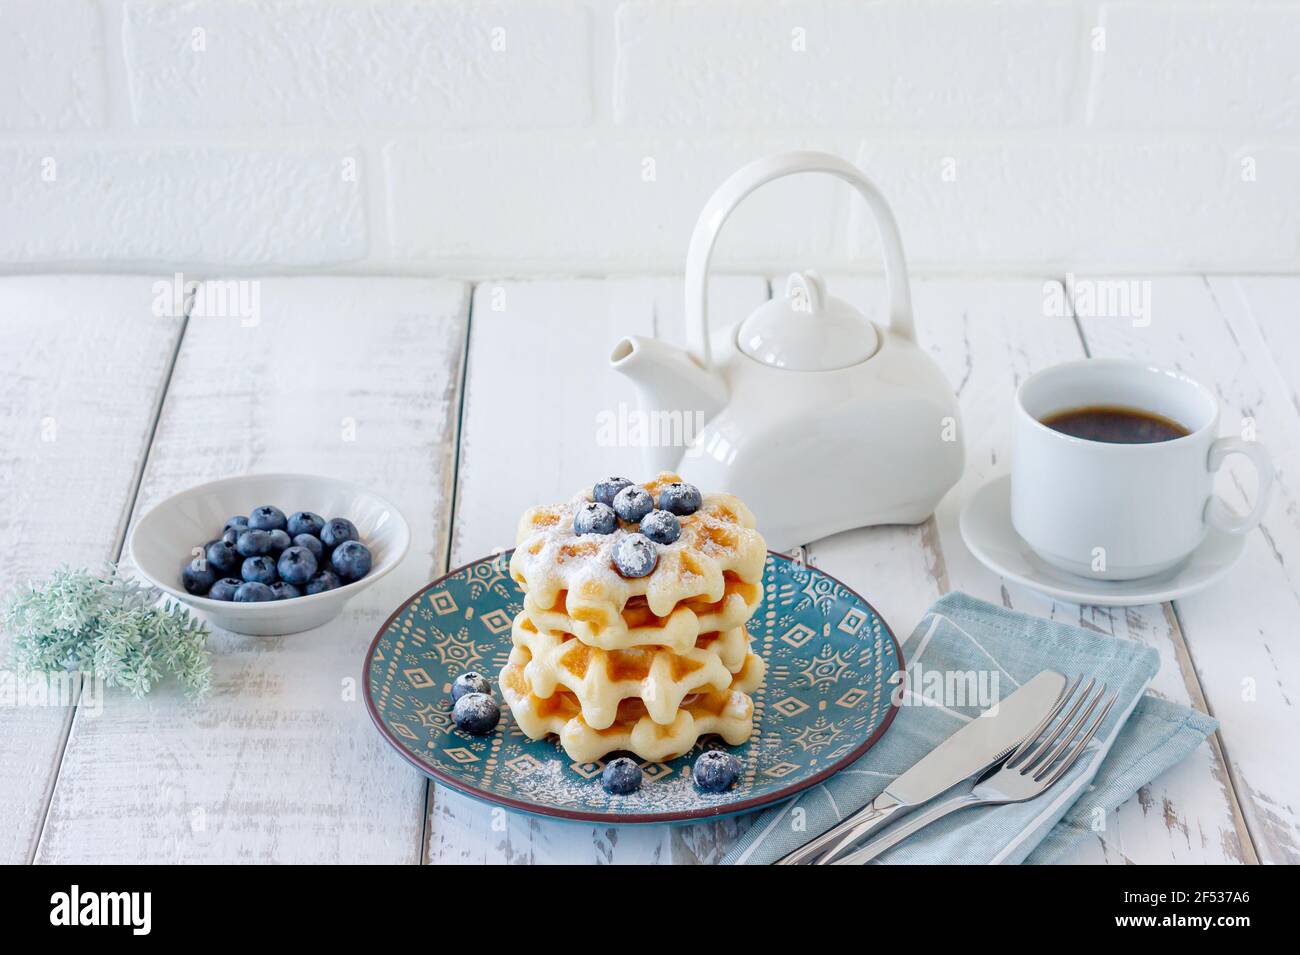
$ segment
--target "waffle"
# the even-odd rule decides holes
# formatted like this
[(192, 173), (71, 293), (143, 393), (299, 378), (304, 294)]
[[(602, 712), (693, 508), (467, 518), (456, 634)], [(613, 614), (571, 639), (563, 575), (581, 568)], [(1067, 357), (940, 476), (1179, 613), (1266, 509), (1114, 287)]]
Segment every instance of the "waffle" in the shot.
[(724, 594), (720, 601), (710, 601), (705, 597), (686, 600), (677, 605), (667, 617), (656, 616), (650, 609), (644, 596), (633, 596), (613, 620), (596, 622), (573, 617), (569, 612), (567, 591), (560, 591), (551, 607), (541, 607), (531, 593), (525, 595), (524, 608), (534, 622), (543, 629), (573, 634), (591, 646), (612, 650), (643, 646), (663, 646), (683, 653), (695, 645), (698, 635), (717, 632), (726, 632), (743, 626), (753, 614), (763, 596), (761, 584), (745, 582), (731, 572), (724, 574)]
[(622, 700), (639, 698), (649, 716), (660, 725), (672, 723), (685, 696), (694, 693), (729, 689), (734, 673), (742, 668), (749, 649), (747, 633), (741, 627), (723, 634), (708, 634), (682, 653), (656, 646), (612, 651), (591, 647), (570, 634), (538, 629), (525, 612), (515, 618), (512, 634), (513, 647), (508, 663), (522, 665), (534, 694), (547, 699), (559, 690), (570, 692), (578, 701), (585, 723), (595, 729), (606, 729), (614, 723)]
[[(690, 601), (717, 604), (746, 584), (754, 589), (743, 596), (750, 613), (757, 606), (767, 549), (750, 512), (738, 498), (728, 494), (706, 494), (698, 511), (681, 518), (681, 535), (672, 545), (657, 545), (659, 559), (655, 570), (646, 577), (631, 579), (619, 575), (612, 562), (612, 548), (622, 533), (575, 535), (571, 529), (575, 512), (592, 498), (590, 488), (565, 504), (532, 508), (521, 517), (510, 568), (512, 576), (529, 595), (535, 608), (554, 610), (563, 591), (562, 606), (569, 621), (554, 628), (574, 633), (586, 642), (609, 649), (633, 645), (626, 642), (626, 630), (638, 626), (623, 617), (630, 604), (635, 619), (640, 608), (633, 598), (644, 598), (645, 624), (653, 618), (670, 618), (676, 609)], [(681, 479), (667, 472), (642, 486), (656, 498), (662, 485)], [(677, 641), (660, 645), (685, 646), (686, 621), (681, 616), (675, 621)], [(705, 628), (728, 629), (715, 623), (697, 623), (691, 640)], [(620, 531), (634, 531), (637, 526), (620, 521)]]
[(510, 662), (501, 672), (499, 686), (517, 724), (526, 735), (535, 740), (554, 733), (568, 756), (579, 763), (593, 762), (614, 751), (627, 751), (645, 760), (662, 761), (687, 753), (703, 735), (716, 734), (731, 746), (748, 741), (753, 729), (753, 702), (748, 694), (762, 684), (765, 669), (762, 659), (750, 652), (726, 691), (710, 690), (685, 697), (672, 722), (666, 725), (654, 721), (641, 700), (627, 699), (618, 704), (616, 719), (608, 728), (593, 729), (583, 718), (581, 705), (574, 694), (560, 689), (545, 698), (535, 695), (524, 664)]

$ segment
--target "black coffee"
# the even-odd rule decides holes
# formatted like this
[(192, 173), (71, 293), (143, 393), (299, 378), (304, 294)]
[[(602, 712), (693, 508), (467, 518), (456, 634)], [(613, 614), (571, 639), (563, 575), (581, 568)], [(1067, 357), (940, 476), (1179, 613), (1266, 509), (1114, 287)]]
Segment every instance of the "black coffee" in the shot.
[(1157, 443), (1176, 439), (1188, 435), (1190, 431), (1171, 419), (1143, 410), (1118, 406), (1089, 406), (1054, 413), (1041, 419), (1041, 423), (1055, 431), (1078, 438), (1106, 443), (1131, 444)]

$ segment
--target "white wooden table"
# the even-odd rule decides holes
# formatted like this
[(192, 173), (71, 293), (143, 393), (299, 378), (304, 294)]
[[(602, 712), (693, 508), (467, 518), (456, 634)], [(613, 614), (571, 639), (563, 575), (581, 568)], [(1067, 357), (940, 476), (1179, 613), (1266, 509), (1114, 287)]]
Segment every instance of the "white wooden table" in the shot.
[[(398, 503), (411, 523), (415, 542), (407, 562), (322, 630), (280, 639), (213, 634), (214, 692), (197, 706), (166, 685), (141, 702), (111, 691), (101, 711), (77, 705), (0, 707), (0, 862), (711, 862), (749, 820), (674, 828), (602, 829), (498, 813), (425, 780), (386, 748), (357, 695), (363, 653), (378, 626), (404, 597), (446, 569), (511, 543), (516, 515), (530, 503), (566, 496), (597, 474), (640, 471), (637, 449), (597, 447), (596, 414), (634, 400), (628, 384), (604, 367), (612, 342), (631, 332), (682, 339), (681, 282), (665, 279), (462, 282), (381, 278), (260, 278), (260, 319), (152, 315), (155, 276), (43, 276), (0, 279), (0, 593), (58, 566), (117, 560), (134, 516), (167, 495), (217, 476), (288, 468), (332, 474), (372, 486)], [(1300, 760), (1295, 759), (1300, 666), (1300, 280), (1186, 276), (1152, 280), (1153, 322), (1044, 316), (1042, 279), (920, 279), (913, 288), (920, 337), (960, 393), (968, 452), (968, 473), (922, 526), (865, 529), (808, 544), (809, 559), (869, 597), (899, 634), (909, 631), (929, 602), (951, 589), (1148, 644), (1163, 660), (1153, 693), (1215, 714), (1223, 727), (1209, 743), (1144, 789), (1079, 850), (1085, 863), (1300, 862)], [(961, 501), (1007, 464), (1009, 395), (1017, 382), (1038, 367), (1087, 354), (1140, 356), (1185, 370), (1214, 388), (1224, 403), (1224, 429), (1249, 416), (1278, 461), (1278, 497), (1230, 578), (1206, 593), (1165, 605), (1113, 611), (1054, 602), (1000, 580), (972, 559), (956, 530)], [(714, 316), (737, 316), (770, 295), (770, 281), (756, 276), (716, 280)], [(884, 297), (878, 280), (832, 279), (832, 290), (879, 314)], [(1252, 485), (1248, 472), (1233, 469), (1220, 484), (1240, 501)]]

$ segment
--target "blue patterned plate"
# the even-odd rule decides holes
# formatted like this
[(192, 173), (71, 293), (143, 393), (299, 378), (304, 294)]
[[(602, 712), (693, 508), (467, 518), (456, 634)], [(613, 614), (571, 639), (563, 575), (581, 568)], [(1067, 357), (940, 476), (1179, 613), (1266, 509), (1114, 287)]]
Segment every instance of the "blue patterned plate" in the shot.
[(474, 797), (527, 812), (571, 820), (620, 824), (677, 822), (753, 810), (788, 798), (857, 760), (881, 736), (894, 717), (890, 680), (904, 665), (894, 635), (869, 603), (833, 577), (771, 553), (765, 568), (763, 601), (748, 625), (754, 649), (768, 661), (766, 683), (754, 694), (755, 732), (749, 743), (732, 748), (746, 767), (739, 783), (725, 794), (703, 794), (694, 786), (689, 770), (698, 751), (718, 745), (717, 737), (703, 739), (693, 752), (664, 763), (641, 762), (646, 776), (640, 792), (612, 797), (599, 784), (604, 762), (578, 764), (569, 759), (554, 739), (532, 741), (522, 734), (503, 703), (501, 721), (493, 735), (475, 738), (456, 729), (450, 717), (450, 684), (458, 674), (473, 668), (495, 680), (511, 649), (511, 622), (522, 606), (522, 593), (508, 574), (509, 553), (472, 563), (427, 586), (398, 609), (376, 636), (367, 655), (364, 680), (368, 709), (378, 729), (406, 760), (435, 780)]

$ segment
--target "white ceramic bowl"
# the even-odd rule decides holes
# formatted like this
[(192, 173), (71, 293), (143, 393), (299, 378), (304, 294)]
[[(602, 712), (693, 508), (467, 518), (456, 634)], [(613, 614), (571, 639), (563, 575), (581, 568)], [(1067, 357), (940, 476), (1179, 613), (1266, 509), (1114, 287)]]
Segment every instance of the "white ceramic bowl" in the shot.
[[(130, 534), (129, 553), (139, 573), (154, 585), (201, 612), (217, 627), (240, 633), (258, 635), (282, 635), (320, 626), (337, 616), (350, 599), (391, 571), (404, 557), (411, 543), (408, 523), (390, 502), (358, 486), (333, 478), (293, 474), (266, 474), (232, 477), (197, 486), (167, 498), (141, 517)], [(327, 520), (342, 516), (352, 521), (373, 556), (373, 568), (365, 578), (326, 592), (286, 600), (239, 604), (190, 595), (183, 588), (180, 571), (192, 556), (192, 549), (218, 537), (226, 521), (234, 515), (245, 515), (263, 503), (280, 507), (287, 515), (302, 509), (320, 514)]]

